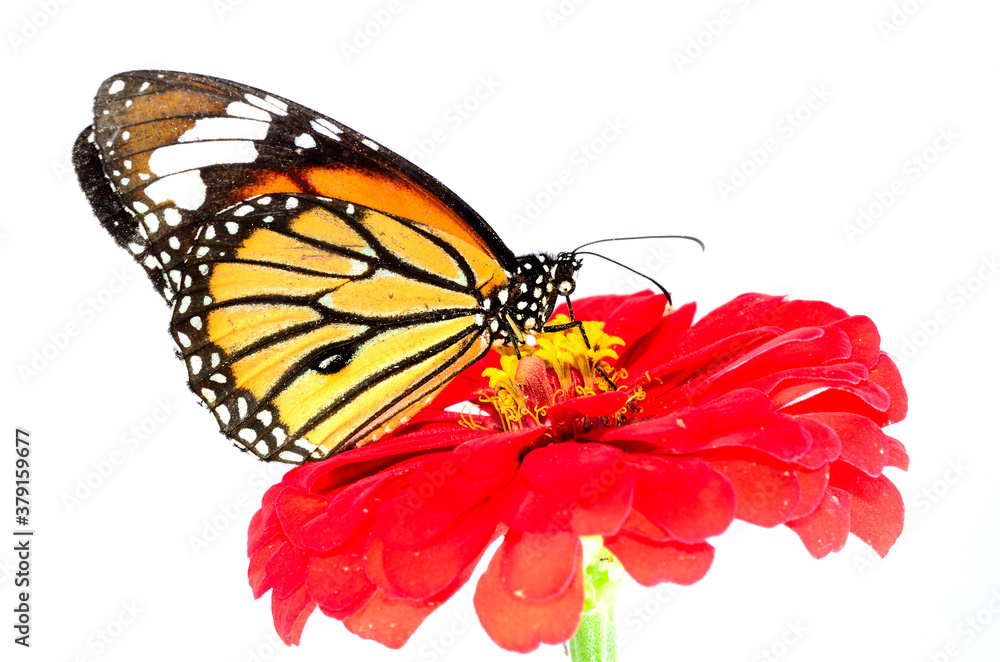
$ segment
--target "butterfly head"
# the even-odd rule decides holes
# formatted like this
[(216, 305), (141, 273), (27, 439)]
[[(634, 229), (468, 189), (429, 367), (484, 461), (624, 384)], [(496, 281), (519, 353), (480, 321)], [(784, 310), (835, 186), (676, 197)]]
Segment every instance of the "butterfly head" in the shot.
[(553, 285), (554, 290), (561, 296), (566, 297), (574, 292), (576, 285), (575, 278), (582, 262), (574, 253), (563, 252), (558, 254), (549, 272), (549, 277)]

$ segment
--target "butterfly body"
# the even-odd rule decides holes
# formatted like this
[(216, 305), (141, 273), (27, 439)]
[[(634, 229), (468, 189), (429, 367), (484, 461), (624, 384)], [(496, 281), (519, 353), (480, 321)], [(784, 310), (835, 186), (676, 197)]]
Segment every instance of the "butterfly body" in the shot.
[(365, 136), (293, 102), (253, 88), (207, 76), (161, 71), (122, 73), (103, 82), (95, 99), (94, 125), (82, 131), (74, 148), (74, 166), (96, 216), (113, 238), (135, 258), (172, 310), (170, 330), (188, 370), (190, 387), (213, 413), (222, 431), (242, 449), (263, 459), (297, 463), (319, 459), (371, 441), (405, 423), (456, 375), (498, 344), (517, 345), (546, 325), (559, 297), (572, 293), (580, 261), (572, 254), (515, 256), (476, 212), (433, 177)]

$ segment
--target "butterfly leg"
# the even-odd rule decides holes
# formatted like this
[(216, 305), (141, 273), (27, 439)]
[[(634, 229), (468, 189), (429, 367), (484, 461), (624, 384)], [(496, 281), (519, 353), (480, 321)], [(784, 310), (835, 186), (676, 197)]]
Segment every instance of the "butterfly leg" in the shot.
[[(543, 326), (540, 330), (542, 332), (555, 332), (568, 330), (574, 328), (579, 330), (588, 349), (593, 348), (588, 338), (582, 321), (575, 319), (570, 298), (567, 296), (565, 297), (571, 322), (563, 324)], [(612, 390), (617, 390), (617, 386), (605, 372), (599, 367), (595, 365), (595, 370), (605, 381)]]

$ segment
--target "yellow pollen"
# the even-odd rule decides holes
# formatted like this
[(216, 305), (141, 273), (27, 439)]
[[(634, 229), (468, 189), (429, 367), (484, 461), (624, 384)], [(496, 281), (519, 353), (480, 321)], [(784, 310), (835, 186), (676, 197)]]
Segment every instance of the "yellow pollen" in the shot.
[[(549, 407), (569, 397), (583, 397), (609, 391), (611, 387), (598, 371), (602, 372), (616, 384), (628, 378), (627, 370), (613, 368), (606, 362), (620, 357), (613, 347), (624, 345), (623, 339), (604, 333), (604, 322), (584, 321), (582, 325), (591, 344), (588, 348), (579, 329), (536, 334), (536, 346), (524, 345), (518, 347), (522, 360), (518, 361), (513, 347), (504, 346), (497, 349), (501, 353), (500, 368), (487, 368), (483, 373), (489, 384), (489, 392), (481, 394), (479, 402), (498, 411), (504, 430), (542, 425)], [(529, 357), (538, 357), (555, 376), (556, 385), (544, 386), (546, 395), (542, 398), (537, 389), (525, 391), (523, 387), (536, 381), (541, 365), (523, 361)], [(640, 389), (631, 395), (623, 410), (615, 415), (619, 422), (625, 422), (629, 408), (635, 409), (632, 403), (645, 397)], [(554, 325), (569, 323), (569, 317), (558, 315), (549, 320)], [(519, 366), (526, 370), (519, 381), (518, 373)], [(539, 403), (539, 398), (551, 401)], [(472, 427), (474, 422), (470, 419), (467, 424)]]

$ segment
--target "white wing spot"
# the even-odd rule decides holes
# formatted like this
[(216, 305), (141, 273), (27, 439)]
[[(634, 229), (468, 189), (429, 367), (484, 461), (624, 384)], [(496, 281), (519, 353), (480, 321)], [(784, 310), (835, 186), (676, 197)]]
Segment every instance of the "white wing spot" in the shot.
[(319, 133), (335, 140), (341, 140), (337, 134), (342, 133), (342, 129), (333, 124), (324, 118), (319, 118), (310, 122), (312, 128)]
[(296, 146), (302, 148), (307, 149), (314, 148), (316, 145), (315, 139), (311, 135), (307, 133), (303, 133), (295, 138), (294, 142)]
[(226, 113), (231, 116), (270, 122), (271, 118), (270, 114), (259, 108), (242, 102), (231, 102), (226, 109)]
[(125, 85), (122, 80), (114, 80), (108, 89), (108, 94), (115, 94), (124, 89)]
[(293, 209), (297, 207), (299, 203), (298, 199), (294, 197), (290, 197), (286, 200), (285, 209)]
[(202, 362), (199, 356), (195, 355), (190, 358), (190, 365), (192, 374), (198, 374), (202, 367)]
[(266, 122), (236, 117), (208, 117), (197, 120), (193, 126), (178, 137), (176, 142), (181, 143), (198, 141), (242, 139), (247, 140), (263, 140), (266, 136), (270, 125)]
[[(148, 185), (145, 190), (146, 195), (157, 203), (171, 202), (177, 207), (191, 210), (198, 209), (205, 201), (207, 189), (197, 169), (168, 176), (158, 180)], [(185, 149), (190, 145), (183, 145)]]
[(148, 167), (155, 175), (164, 176), (194, 170), (207, 166), (237, 163), (251, 163), (257, 158), (258, 153), (254, 142), (249, 140), (213, 140), (188, 143), (176, 143), (163, 146), (154, 150), (148, 160)]
[(368, 138), (366, 138), (362, 140), (363, 144), (376, 151), (379, 149), (379, 146)]

